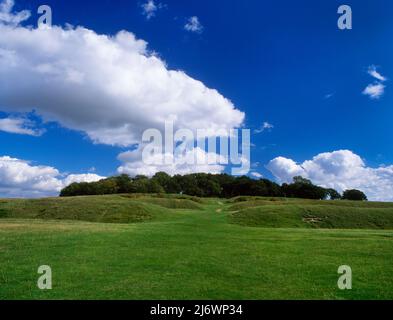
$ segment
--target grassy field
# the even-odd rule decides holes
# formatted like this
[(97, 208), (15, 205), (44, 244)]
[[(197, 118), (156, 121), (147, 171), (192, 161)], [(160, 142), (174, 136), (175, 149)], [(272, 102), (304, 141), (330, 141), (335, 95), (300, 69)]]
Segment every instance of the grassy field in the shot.
[[(31, 200), (0, 200), (0, 299), (389, 299), (393, 299), (393, 204), (375, 203), (331, 202), (259, 198), (236, 198), (231, 200), (205, 199), (169, 196), (118, 195), (110, 196)], [(37, 288), (37, 268), (42, 265), (51, 265), (53, 274), (53, 291), (42, 291)], [(353, 273), (353, 290), (342, 291), (337, 288), (337, 268), (342, 265), (351, 265)]]

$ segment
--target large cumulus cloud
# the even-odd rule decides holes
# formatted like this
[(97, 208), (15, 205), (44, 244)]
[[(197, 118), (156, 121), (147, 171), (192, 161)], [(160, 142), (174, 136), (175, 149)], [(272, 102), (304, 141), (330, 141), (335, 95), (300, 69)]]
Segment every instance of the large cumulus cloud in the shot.
[(324, 187), (334, 188), (340, 191), (353, 188), (362, 190), (367, 194), (370, 200), (381, 201), (393, 201), (393, 166), (381, 166), (376, 168), (368, 167), (360, 156), (348, 150), (341, 150), (332, 152), (319, 154), (311, 160), (307, 160), (300, 164), (291, 159), (280, 157), (274, 159), (266, 166), (280, 182), (290, 182), (296, 176), (302, 176), (310, 179), (315, 183)]
[(55, 121), (68, 128), (84, 132), (95, 142), (104, 144), (126, 146), (140, 143), (142, 132), (148, 128), (163, 129), (165, 120), (174, 120), (177, 128), (192, 129), (229, 129), (241, 126), (245, 115), (234, 107), (232, 102), (223, 96), (216, 90), (208, 88), (201, 82), (192, 78), (182, 71), (170, 70), (163, 60), (149, 52), (146, 41), (139, 40), (130, 32), (122, 31), (113, 36), (103, 35), (82, 27), (29, 28), (0, 21), (0, 111), (27, 113), (33, 109), (47, 121)]

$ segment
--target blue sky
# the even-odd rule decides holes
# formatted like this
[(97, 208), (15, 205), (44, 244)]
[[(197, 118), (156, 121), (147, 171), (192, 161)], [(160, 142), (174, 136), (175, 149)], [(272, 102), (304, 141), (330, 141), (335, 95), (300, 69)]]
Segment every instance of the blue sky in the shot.
[[(320, 154), (343, 150), (349, 150), (363, 161), (362, 167), (373, 169), (393, 164), (393, 150), (390, 143), (393, 132), (391, 124), (393, 95), (389, 78), (393, 76), (393, 45), (391, 40), (393, 5), (392, 1), (344, 1), (353, 9), (353, 30), (339, 30), (337, 26), (337, 8), (345, 2), (339, 1), (225, 1), (179, 1), (169, 0), (155, 1), (157, 9), (150, 18), (143, 14), (142, 6), (146, 1), (77, 1), (45, 1), (53, 9), (53, 24), (63, 26), (67, 23), (84, 26), (98, 34), (114, 35), (121, 30), (126, 30), (148, 43), (148, 49), (156, 52), (170, 70), (181, 70), (231, 100), (235, 108), (245, 113), (244, 126), (254, 131), (268, 122), (272, 127), (252, 136), (252, 160), (255, 170), (266, 177), (283, 181), (286, 176), (265, 167), (271, 160), (281, 156), (300, 164)], [(43, 165), (53, 167), (63, 174), (69, 173), (80, 174), (91, 172), (103, 176), (115, 174), (121, 163), (116, 157), (130, 148), (93, 143), (86, 134), (55, 122), (41, 123), (39, 108), (36, 115), (28, 115), (37, 126), (46, 130), (44, 134), (36, 136), (0, 132), (2, 155), (30, 161), (32, 165)], [(33, 15), (21, 25), (35, 24), (38, 17), (36, 11), (41, 2), (18, 0), (12, 12), (28, 9)], [(376, 100), (364, 94), (365, 87), (378, 82), (385, 86), (383, 94)], [(184, 27), (189, 18), (196, 16), (203, 28), (198, 32), (187, 31)], [(388, 80), (382, 82), (368, 74), (371, 66)], [(4, 110), (0, 97), (0, 118), (10, 117), (10, 109)], [(348, 187), (359, 184), (344, 181)]]

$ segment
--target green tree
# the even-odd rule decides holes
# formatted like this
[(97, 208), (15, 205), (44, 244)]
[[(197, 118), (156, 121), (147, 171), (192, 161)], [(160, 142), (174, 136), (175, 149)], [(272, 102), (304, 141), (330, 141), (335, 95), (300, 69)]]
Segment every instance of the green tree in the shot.
[(131, 193), (132, 191), (132, 180), (128, 175), (124, 174), (109, 179), (107, 180), (112, 180), (117, 186), (117, 192), (120, 193)]
[(165, 192), (164, 188), (156, 181), (154, 180), (149, 180), (147, 186), (147, 193), (160, 194), (166, 193)]
[(321, 187), (314, 185), (310, 180), (299, 177), (295, 177), (293, 183), (288, 185), (289, 184), (282, 184), (282, 191), (286, 197), (295, 198), (311, 199), (320, 200), (326, 199), (328, 195), (327, 190)]
[(335, 189), (329, 188), (331, 189), (326, 189), (328, 198), (331, 200), (340, 200), (342, 197), (339, 192), (338, 193)]
[(171, 184), (172, 178), (167, 173), (163, 172), (158, 172), (153, 176), (152, 180), (159, 184), (167, 193), (173, 193), (172, 190), (172, 182)]
[(366, 195), (361, 191), (354, 189), (350, 190), (346, 190), (344, 193), (342, 198), (345, 200), (358, 201), (366, 201), (368, 200)]
[(136, 180), (134, 179), (132, 184), (133, 188), (133, 193), (149, 193), (149, 179), (147, 178), (141, 179), (143, 178), (140, 178)]
[(95, 183), (92, 183), (92, 184), (95, 188), (95, 192), (94, 194), (102, 195), (111, 194), (115, 194), (119, 192), (119, 187), (115, 180), (111, 179), (106, 179)]
[(313, 185), (312, 181), (308, 179), (304, 178), (301, 176), (297, 176), (293, 178), (293, 183), (298, 184), (300, 184)]

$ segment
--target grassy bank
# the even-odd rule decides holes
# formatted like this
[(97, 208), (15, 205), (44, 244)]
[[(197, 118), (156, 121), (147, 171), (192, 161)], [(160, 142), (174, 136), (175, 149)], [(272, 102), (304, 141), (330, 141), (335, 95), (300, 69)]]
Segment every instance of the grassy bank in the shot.
[(280, 228), (316, 228), (339, 229), (393, 229), (393, 204), (389, 203), (365, 202), (337, 201), (321, 201), (294, 199), (277, 199), (239, 198), (231, 201), (232, 204), (227, 209), (230, 214), (230, 220), (231, 222), (246, 226)]

